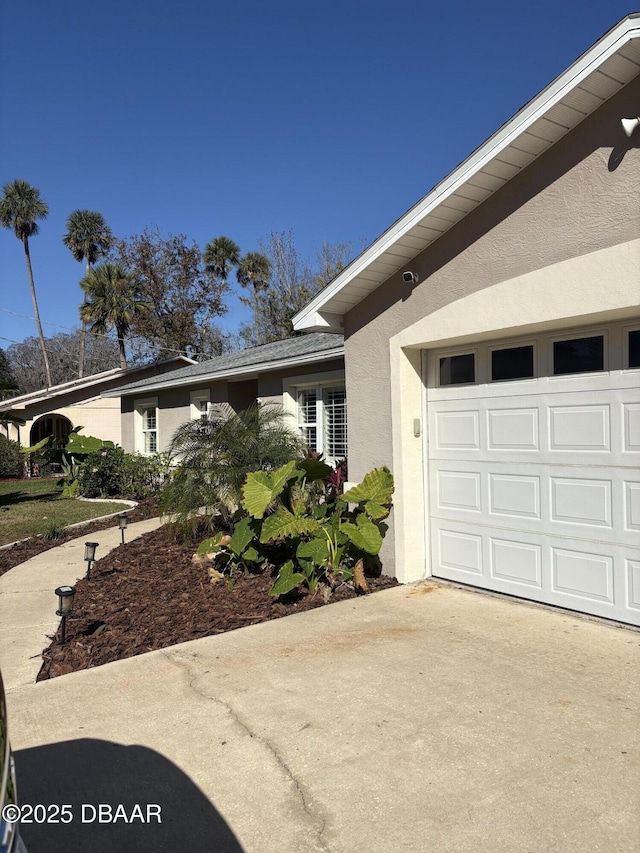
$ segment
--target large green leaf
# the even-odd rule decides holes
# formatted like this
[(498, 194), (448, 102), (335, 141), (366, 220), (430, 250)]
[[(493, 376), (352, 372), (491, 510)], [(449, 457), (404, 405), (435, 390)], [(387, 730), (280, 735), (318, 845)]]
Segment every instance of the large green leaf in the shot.
[(252, 524), (253, 520), (249, 515), (239, 521), (235, 526), (229, 545), (230, 549), (238, 556), (242, 554), (250, 543), (256, 538), (256, 533)]
[(343, 523), (341, 529), (351, 540), (358, 549), (374, 555), (378, 553), (382, 544), (382, 536), (378, 528), (374, 522), (364, 514), (357, 515), (355, 524), (348, 522)]
[(296, 461), (294, 460), (268, 474), (262, 471), (252, 472), (248, 474), (242, 490), (243, 495), (242, 506), (253, 518), (262, 518), (272, 501), (282, 492), (289, 481), (297, 478), (301, 475), (296, 469)]
[(345, 492), (339, 499), (347, 503), (362, 503), (365, 511), (371, 518), (378, 519), (383, 518), (388, 514), (394, 487), (392, 473), (384, 466), (373, 470), (366, 475), (361, 483)]
[(87, 436), (79, 435), (76, 431), (72, 431), (68, 438), (65, 450), (67, 453), (75, 455), (87, 455), (91, 453), (99, 451), (106, 448), (112, 448), (115, 444), (110, 441), (104, 441), (93, 436)]
[(305, 475), (308, 482), (319, 479), (324, 479), (333, 473), (333, 468), (321, 460), (310, 458), (300, 460), (297, 461), (297, 466), (305, 472)]
[(288, 561), (281, 568), (277, 579), (268, 593), (272, 596), (284, 595), (289, 592), (305, 580), (304, 574), (293, 572), (293, 561)]
[(295, 554), (299, 559), (310, 560), (317, 565), (321, 565), (326, 562), (329, 556), (327, 538), (324, 536), (321, 538), (315, 536), (311, 540), (300, 543)]
[(243, 498), (242, 503), (243, 508), (254, 518), (262, 518), (265, 512), (272, 500), (272, 491), (269, 476), (266, 472), (260, 471), (249, 473), (242, 489)]
[(263, 523), (260, 541), (264, 543), (275, 540), (294, 536), (295, 537), (312, 532), (318, 527), (318, 523), (316, 519), (309, 516), (297, 516), (288, 511), (284, 506), (279, 506), (276, 512), (266, 518)]
[(38, 442), (34, 445), (29, 447), (21, 447), (20, 452), (26, 455), (39, 451), (46, 447), (54, 439), (51, 435), (44, 438)]
[(220, 550), (220, 543), (225, 535), (223, 532), (218, 532), (213, 536), (202, 541), (195, 552), (199, 555), (205, 555), (210, 553), (214, 553)]

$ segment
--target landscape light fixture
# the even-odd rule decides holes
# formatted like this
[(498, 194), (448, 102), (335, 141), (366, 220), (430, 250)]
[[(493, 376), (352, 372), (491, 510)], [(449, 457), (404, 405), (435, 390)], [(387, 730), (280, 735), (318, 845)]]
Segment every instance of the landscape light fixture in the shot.
[(127, 527), (128, 519), (127, 512), (118, 515), (118, 520), (119, 526), (121, 533), (121, 542), (123, 546), (125, 543), (125, 531)]
[(61, 586), (55, 589), (55, 593), (58, 597), (59, 601), (59, 607), (55, 614), (61, 617), (61, 644), (64, 644), (66, 640), (66, 618), (71, 615), (73, 608), (73, 600), (76, 590), (74, 586)]
[(630, 138), (637, 126), (640, 125), (640, 116), (632, 118), (623, 118), (621, 121), (626, 136)]
[(96, 549), (100, 543), (94, 542), (85, 542), (85, 546), (84, 559), (87, 564), (87, 568), (86, 579), (90, 579), (90, 573), (92, 564), (95, 560)]

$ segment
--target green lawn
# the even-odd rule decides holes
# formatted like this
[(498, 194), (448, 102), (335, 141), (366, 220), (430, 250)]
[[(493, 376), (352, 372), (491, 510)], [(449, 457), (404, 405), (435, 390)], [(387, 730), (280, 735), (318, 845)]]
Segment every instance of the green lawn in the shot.
[(34, 535), (47, 533), (53, 526), (64, 527), (71, 524), (128, 509), (127, 505), (112, 501), (89, 502), (61, 498), (60, 480), (41, 479), (0, 481), (0, 546)]

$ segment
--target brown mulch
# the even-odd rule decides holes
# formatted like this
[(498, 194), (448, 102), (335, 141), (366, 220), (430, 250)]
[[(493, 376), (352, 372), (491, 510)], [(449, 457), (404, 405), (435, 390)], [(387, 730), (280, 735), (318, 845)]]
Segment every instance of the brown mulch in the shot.
[[(322, 606), (325, 602), (321, 594), (295, 590), (286, 596), (274, 599), (268, 593), (275, 579), (269, 574), (238, 576), (231, 590), (223, 580), (214, 585), (210, 583), (206, 566), (192, 563), (195, 546), (176, 542), (166, 526), (114, 550), (93, 565), (90, 579), (77, 581), (72, 616), (67, 619), (65, 644), (61, 645), (59, 628), (50, 647), (43, 652), (43, 664), (37, 680), (41, 681), (71, 672), (138, 655), (150, 651)], [(329, 603), (355, 597), (359, 594), (350, 584), (343, 584), (334, 591)], [(366, 579), (371, 592), (397, 585), (396, 579), (383, 577)]]
[[(17, 565), (27, 561), (28, 559), (71, 540), (87, 535), (93, 532), (106, 529), (117, 525), (117, 519), (113, 517), (102, 521), (91, 521), (64, 531), (59, 537), (53, 540), (45, 540), (41, 537), (33, 537), (8, 548), (0, 549), (0, 576)], [(129, 523), (144, 520), (158, 515), (159, 511), (155, 501), (150, 499), (139, 502), (137, 507), (126, 511)]]

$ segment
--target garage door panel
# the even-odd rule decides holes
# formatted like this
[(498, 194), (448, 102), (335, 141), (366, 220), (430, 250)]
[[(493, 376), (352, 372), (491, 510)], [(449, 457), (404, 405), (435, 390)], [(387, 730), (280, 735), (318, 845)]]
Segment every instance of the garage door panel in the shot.
[(537, 408), (487, 408), (486, 414), (487, 424), (487, 449), (492, 450), (506, 450), (535, 451), (539, 450), (539, 412)]
[[(464, 583), (635, 624), (640, 622), (640, 372), (630, 369), (570, 375), (540, 376), (540, 371), (552, 365), (551, 348), (559, 332), (537, 341), (537, 379), (490, 382), (492, 343), (474, 344), (477, 384), (427, 388), (428, 502), (433, 574)], [(430, 375), (435, 385), (440, 381), (437, 366), (443, 353), (434, 354)], [(624, 330), (611, 325), (608, 340), (620, 342)]]
[(489, 513), (495, 516), (518, 519), (529, 518), (537, 521), (541, 520), (541, 491), (540, 476), (509, 473), (494, 473), (488, 472)]
[(627, 549), (611, 544), (542, 536), (526, 531), (514, 531), (460, 523), (453, 525), (445, 521), (434, 521), (432, 525), (433, 574), (461, 583), (609, 618), (640, 625), (640, 549)]
[(570, 454), (578, 452), (611, 451), (610, 409), (609, 405), (593, 406), (576, 404), (571, 406), (561, 405), (550, 405), (548, 409), (549, 417), (548, 435), (549, 439), (549, 450), (554, 451), (563, 451)]
[(625, 481), (624, 485), (625, 491), (625, 498), (624, 521), (626, 530), (640, 532), (640, 482), (632, 481)]
[(628, 403), (623, 405), (624, 443), (624, 450), (628, 452), (640, 452), (640, 403)]
[(523, 531), (540, 535), (553, 535), (609, 543), (617, 546), (622, 540), (640, 549), (640, 479), (628, 480), (628, 472), (622, 469), (521, 464), (513, 474), (513, 465), (470, 461), (465, 466), (448, 460), (430, 462), (430, 514), (432, 519), (474, 524), (488, 524), (498, 529)]
[(490, 573), (492, 578), (498, 582), (502, 581), (511, 584), (525, 584), (538, 590), (542, 589), (542, 546), (538, 544), (507, 540), (496, 537), (490, 537)]
[[(477, 405), (473, 409), (459, 400), (448, 400), (430, 404), (428, 408), (428, 435), (429, 455), (431, 459), (479, 459), (512, 463), (525, 461), (529, 456), (535, 463), (590, 465), (621, 465), (638, 464), (636, 454), (640, 452), (640, 389), (625, 389), (624, 394), (629, 400), (597, 405), (593, 399), (583, 404), (570, 404), (571, 394), (548, 394), (533, 398), (535, 404), (523, 408), (521, 399), (511, 406), (511, 401), (488, 398), (472, 401)], [(635, 456), (630, 462), (629, 452)]]
[(627, 559), (625, 562), (627, 586), (627, 604), (628, 608), (638, 611), (638, 616), (640, 620), (640, 558), (638, 559)]
[[(609, 555), (572, 550), (560, 547), (552, 547), (551, 552), (552, 565), (551, 586), (553, 592), (569, 596), (573, 599), (589, 599), (614, 604), (613, 557)], [(581, 606), (588, 607), (589, 602), (583, 602)]]

